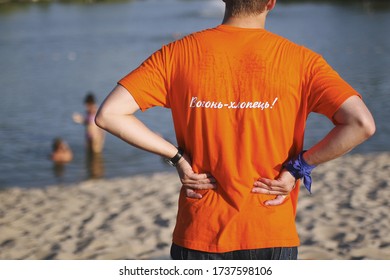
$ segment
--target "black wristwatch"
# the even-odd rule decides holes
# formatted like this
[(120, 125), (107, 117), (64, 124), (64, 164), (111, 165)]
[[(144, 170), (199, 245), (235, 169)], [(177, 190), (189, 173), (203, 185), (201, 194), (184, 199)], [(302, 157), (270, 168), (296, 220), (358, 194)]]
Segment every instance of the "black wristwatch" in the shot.
[(165, 159), (166, 162), (172, 166), (175, 167), (179, 161), (183, 156), (184, 153), (182, 149), (179, 146), (177, 154), (175, 156), (170, 159)]

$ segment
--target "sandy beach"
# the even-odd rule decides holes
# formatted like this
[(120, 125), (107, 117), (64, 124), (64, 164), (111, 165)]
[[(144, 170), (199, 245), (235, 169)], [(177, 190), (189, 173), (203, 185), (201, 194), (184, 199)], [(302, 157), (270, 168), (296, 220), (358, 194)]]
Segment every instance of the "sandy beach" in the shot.
[[(177, 206), (177, 196), (180, 186), (176, 173), (159, 173), (147, 176), (136, 176), (128, 178), (93, 180), (66, 186), (50, 186), (43, 188), (24, 189), (16, 187), (0, 191), (0, 259), (106, 259), (168, 259), (172, 232), (175, 222)], [(390, 259), (390, 185), (390, 153), (380, 153), (363, 155), (358, 154), (348, 155), (318, 167), (313, 174), (312, 196), (302, 187), (298, 208), (297, 226), (301, 239), (299, 259)]]

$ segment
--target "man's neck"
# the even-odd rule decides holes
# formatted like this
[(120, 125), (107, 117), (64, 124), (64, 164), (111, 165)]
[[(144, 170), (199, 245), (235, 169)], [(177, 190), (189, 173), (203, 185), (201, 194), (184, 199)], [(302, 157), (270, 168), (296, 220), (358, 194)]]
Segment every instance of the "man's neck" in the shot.
[(227, 16), (226, 13), (222, 23), (222, 24), (236, 27), (245, 28), (260, 29), (264, 29), (265, 27), (266, 13), (261, 13), (263, 14), (247, 16), (243, 16), (237, 17), (239, 16), (232, 17), (234, 16)]

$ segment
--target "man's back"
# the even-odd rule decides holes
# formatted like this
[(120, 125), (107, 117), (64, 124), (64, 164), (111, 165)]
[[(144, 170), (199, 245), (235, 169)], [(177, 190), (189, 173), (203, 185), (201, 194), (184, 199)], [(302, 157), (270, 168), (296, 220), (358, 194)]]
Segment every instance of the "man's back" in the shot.
[[(178, 143), (191, 158), (193, 170), (198, 173), (209, 172), (216, 178), (218, 186), (215, 190), (198, 191), (204, 196), (199, 200), (187, 198), (183, 190), (180, 196), (178, 217), (174, 235), (174, 243), (189, 248), (211, 252), (219, 252), (243, 249), (282, 246), (297, 246), (299, 242), (294, 222), (298, 192), (297, 187), (281, 206), (271, 208), (263, 204), (273, 196), (251, 193), (252, 185), (259, 177), (272, 178), (277, 177), (285, 161), (302, 150), (305, 122), (310, 111), (318, 111), (331, 117), (342, 101), (356, 92), (348, 85), (316, 54), (263, 29), (247, 29), (223, 25), (193, 34), (164, 47), (153, 55), (137, 70), (119, 82), (132, 93), (142, 110), (159, 105), (171, 108)], [(328, 91), (323, 90), (323, 78), (326, 77)], [(340, 87), (345, 89), (343, 95), (338, 97)], [(333, 85), (337, 85), (337, 92), (331, 90)]]
[[(195, 202), (182, 195), (180, 201), (184, 206), (179, 214), (174, 239), (177, 244), (200, 250), (216, 252), (233, 250), (275, 246), (274, 241), (263, 237), (273, 236), (279, 245), (282, 239), (285, 246), (298, 246), (298, 240), (294, 224), (294, 209), (289, 201), (277, 209), (272, 209), (273, 216), (263, 204), (270, 196), (251, 193), (254, 181), (260, 177), (275, 178), (279, 172), (280, 167), (274, 168), (288, 158), (289, 149), (292, 145), (294, 126), (284, 119), (288, 114), (297, 115), (300, 91), (286, 92), (297, 88), (299, 78), (279, 80), (277, 72), (287, 69), (273, 63), (273, 44), (280, 46), (280, 39), (264, 30), (243, 29), (226, 26), (220, 26), (215, 29), (196, 34), (189, 38), (191, 47), (184, 49), (185, 55), (176, 60), (178, 77), (174, 75), (175, 80), (184, 80), (185, 94), (179, 94), (184, 90), (180, 86), (176, 88), (174, 82), (170, 96), (171, 106), (177, 131), (183, 131), (183, 135), (177, 133), (179, 146), (186, 147), (190, 154), (195, 172), (209, 172), (216, 178), (218, 185), (217, 190), (209, 190), (204, 193), (202, 200)], [(197, 217), (205, 220), (194, 226), (185, 218), (196, 213)], [(198, 232), (196, 236), (207, 236), (207, 240), (193, 236), (193, 242), (186, 241), (189, 232)], [(206, 229), (199, 229), (207, 220), (209, 225)], [(285, 83), (297, 83), (286, 88)], [(281, 130), (283, 122), (287, 126)], [(290, 104), (283, 107), (284, 102)], [(210, 236), (215, 240), (211, 243)], [(191, 58), (186, 61), (185, 57)]]

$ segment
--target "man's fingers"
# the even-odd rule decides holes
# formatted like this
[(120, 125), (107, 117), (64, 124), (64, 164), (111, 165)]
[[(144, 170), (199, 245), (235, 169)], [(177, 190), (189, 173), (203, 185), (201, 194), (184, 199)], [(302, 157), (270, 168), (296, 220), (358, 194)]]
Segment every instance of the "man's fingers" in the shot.
[(266, 194), (273, 194), (277, 195), (281, 194), (285, 195), (289, 193), (294, 187), (294, 182), (289, 182), (287, 183), (280, 180), (274, 180), (263, 178), (261, 178), (256, 181), (255, 181), (253, 186), (256, 190), (254, 192)]
[(287, 196), (285, 195), (278, 195), (275, 199), (266, 201), (264, 204), (268, 206), (276, 206), (282, 204)]
[(259, 178), (255, 183), (261, 184), (269, 186), (273, 185), (275, 180), (273, 180), (265, 178)]
[(201, 174), (191, 173), (193, 174), (186, 175), (181, 181), (183, 185), (184, 186), (190, 188), (199, 190), (210, 189), (215, 189), (216, 187), (216, 182), (215, 178), (210, 175), (205, 173)]
[(283, 189), (278, 190), (274, 189), (265, 188), (259, 187), (255, 187), (253, 188), (252, 189), (252, 193), (264, 194), (269, 195), (287, 195), (288, 193), (289, 192)]
[[(259, 185), (255, 184), (254, 187), (254, 189), (259, 189), (264, 190), (260, 193), (269, 194), (268, 191), (269, 191), (273, 192), (270, 194), (277, 194), (281, 193), (284, 194), (289, 192), (288, 188), (286, 187), (273, 186)], [(276, 193), (277, 192), (279, 193)]]
[(196, 181), (199, 181), (212, 183), (216, 182), (216, 179), (210, 174), (206, 173), (196, 174), (198, 173), (194, 173), (187, 175), (188, 179)]
[(183, 180), (182, 184), (184, 187), (193, 189), (200, 190), (216, 189), (218, 185), (209, 183), (207, 184), (199, 184), (198, 182), (192, 183), (184, 182)]
[(201, 199), (202, 197), (202, 195), (198, 193), (197, 193), (192, 189), (186, 188), (186, 195), (188, 198)]
[(259, 187), (262, 186), (266, 186), (274, 188), (279, 188), (283, 187), (285, 183), (279, 180), (273, 180), (265, 178), (260, 178), (255, 182), (255, 186), (257, 183)]

